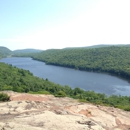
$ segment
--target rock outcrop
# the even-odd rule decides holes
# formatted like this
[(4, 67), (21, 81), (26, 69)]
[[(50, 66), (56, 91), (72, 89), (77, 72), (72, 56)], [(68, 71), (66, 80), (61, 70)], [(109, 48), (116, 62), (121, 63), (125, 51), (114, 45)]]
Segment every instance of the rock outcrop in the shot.
[(85, 103), (80, 103), (76, 100), (67, 97), (63, 98), (57, 98), (51, 95), (40, 95), (24, 94), (12, 92), (7, 92), (7, 94), (11, 97), (9, 102), (0, 103), (0, 130), (129, 130), (130, 128), (130, 112), (128, 112), (118, 109), (110, 107), (100, 106), (95, 106), (91, 104)]

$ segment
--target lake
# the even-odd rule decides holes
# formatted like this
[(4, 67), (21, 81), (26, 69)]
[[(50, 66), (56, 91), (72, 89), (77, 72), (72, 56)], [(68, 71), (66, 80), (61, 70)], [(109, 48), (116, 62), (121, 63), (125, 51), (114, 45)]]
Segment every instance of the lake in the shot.
[(63, 85), (63, 86), (66, 85), (70, 86), (72, 88), (79, 87), (85, 90), (91, 90), (96, 92), (103, 93), (109, 95), (115, 94), (116, 95), (130, 96), (130, 83), (124, 80), (117, 77), (105, 74), (90, 72), (82, 71), (69, 68), (62, 67), (50, 65), (47, 65), (43, 62), (38, 61), (34, 60), (31, 58), (20, 58), (14, 57), (12, 58), (4, 58), (0, 60), (0, 62), (5, 62), (3, 63), (11, 64), (16, 67), (28, 70), (34, 74), (36, 76), (46, 79), (46, 78), (55, 83)]

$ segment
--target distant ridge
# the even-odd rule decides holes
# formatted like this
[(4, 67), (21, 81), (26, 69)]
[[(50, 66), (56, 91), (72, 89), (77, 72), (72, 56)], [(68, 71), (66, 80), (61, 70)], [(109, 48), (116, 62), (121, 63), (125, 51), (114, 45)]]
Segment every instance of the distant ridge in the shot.
[(87, 49), (94, 48), (100, 48), (104, 47), (117, 46), (124, 46), (128, 47), (126, 46), (130, 47), (130, 44), (116, 44), (118, 45), (114, 44), (109, 45), (111, 44), (104, 45), (106, 44), (100, 44), (98, 45), (87, 46), (81, 47), (67, 47), (62, 49), (72, 49), (85, 48), (89, 48)]
[(11, 55), (12, 51), (6, 47), (0, 46), (0, 58), (7, 57), (5, 56)]
[(16, 54), (17, 53), (35, 53), (42, 52), (44, 50), (34, 49), (21, 49), (17, 50), (15, 50), (12, 52)]

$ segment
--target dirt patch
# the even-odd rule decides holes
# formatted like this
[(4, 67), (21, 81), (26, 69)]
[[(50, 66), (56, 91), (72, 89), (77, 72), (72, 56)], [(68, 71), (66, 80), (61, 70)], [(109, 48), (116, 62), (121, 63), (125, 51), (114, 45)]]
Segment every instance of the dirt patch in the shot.
[(11, 102), (12, 101), (41, 101), (39, 102), (43, 101), (45, 101), (49, 100), (45, 97), (37, 95), (25, 94), (21, 94), (23, 95), (15, 95), (17, 96), (13, 95), (10, 97)]
[(79, 113), (80, 114), (82, 114), (88, 117), (91, 117), (92, 115), (90, 110), (86, 110), (82, 109)]

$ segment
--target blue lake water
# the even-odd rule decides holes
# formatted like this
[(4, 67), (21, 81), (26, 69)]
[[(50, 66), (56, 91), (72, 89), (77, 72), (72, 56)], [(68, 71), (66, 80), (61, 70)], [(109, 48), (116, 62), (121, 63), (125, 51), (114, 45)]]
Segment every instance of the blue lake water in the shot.
[(46, 79), (46, 78), (55, 83), (63, 85), (67, 85), (73, 88), (78, 87), (79, 87), (85, 90), (90, 90), (101, 93), (104, 93), (108, 95), (116, 94), (117, 95), (123, 95), (130, 96), (130, 83), (124, 80), (117, 77), (105, 74), (90, 72), (82, 71), (69, 68), (62, 67), (50, 65), (47, 65), (43, 62), (38, 61), (34, 60), (31, 58), (18, 58), (12, 57), (14, 58), (4, 58), (0, 60), (0, 62), (11, 64), (16, 67), (28, 70), (34, 74), (36, 76)]

